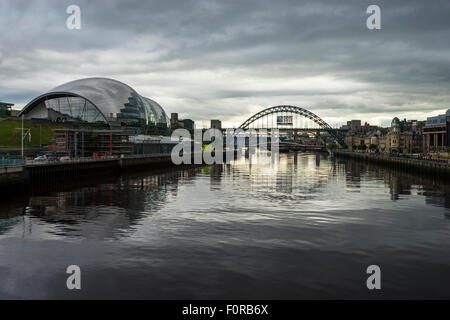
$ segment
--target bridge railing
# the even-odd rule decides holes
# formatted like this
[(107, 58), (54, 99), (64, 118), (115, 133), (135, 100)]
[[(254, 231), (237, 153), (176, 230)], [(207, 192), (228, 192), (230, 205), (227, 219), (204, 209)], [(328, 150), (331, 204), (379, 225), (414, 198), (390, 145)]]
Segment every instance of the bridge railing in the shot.
[(433, 158), (429, 156), (422, 155), (408, 154), (387, 153), (365, 152), (358, 152), (347, 150), (343, 150), (339, 149), (341, 150), (336, 150), (340, 153), (345, 153), (362, 155), (373, 156), (384, 158), (392, 158), (409, 159), (425, 161), (430, 162), (443, 163), (450, 164), (450, 159), (438, 158)]
[(169, 153), (160, 153), (156, 154), (148, 154), (134, 155), (112, 156), (90, 157), (83, 157), (73, 158), (66, 160), (49, 159), (45, 160), (36, 160), (28, 159), (25, 161), (25, 165), (38, 165), (61, 164), (67, 164), (80, 163), (91, 162), (112, 161), (116, 161), (120, 159), (132, 159), (149, 158), (153, 158), (169, 156), (172, 155)]
[(21, 156), (7, 155), (0, 155), (0, 167), (13, 166), (22, 165), (24, 162), (22, 157)]

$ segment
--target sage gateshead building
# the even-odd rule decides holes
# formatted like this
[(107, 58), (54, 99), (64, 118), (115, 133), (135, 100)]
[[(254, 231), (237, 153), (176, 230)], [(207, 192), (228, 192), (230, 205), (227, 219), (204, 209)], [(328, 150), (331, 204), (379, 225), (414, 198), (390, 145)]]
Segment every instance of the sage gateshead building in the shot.
[(170, 122), (163, 108), (155, 101), (140, 95), (131, 87), (114, 79), (104, 78), (86, 78), (69, 82), (61, 85), (35, 98), (20, 111), (18, 115), (30, 120), (40, 120), (65, 123), (92, 124), (111, 129), (119, 129), (132, 134), (167, 134)]

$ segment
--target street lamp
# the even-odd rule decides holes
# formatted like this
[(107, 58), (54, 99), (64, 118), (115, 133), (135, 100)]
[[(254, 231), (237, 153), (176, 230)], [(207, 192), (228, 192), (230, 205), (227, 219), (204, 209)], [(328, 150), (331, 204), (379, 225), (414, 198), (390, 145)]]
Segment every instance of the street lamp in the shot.
[(22, 120), (21, 137), (21, 151), (22, 159), (24, 159), (24, 140), (28, 134), (29, 137), (29, 141), (31, 142), (31, 131), (30, 127), (24, 134), (24, 116), (22, 113)]

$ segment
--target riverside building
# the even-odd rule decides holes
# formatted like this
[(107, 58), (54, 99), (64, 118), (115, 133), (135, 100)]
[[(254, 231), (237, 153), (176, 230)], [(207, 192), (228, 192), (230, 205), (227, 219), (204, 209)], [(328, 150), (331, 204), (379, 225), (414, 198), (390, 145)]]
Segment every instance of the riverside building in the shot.
[(140, 95), (131, 87), (117, 80), (106, 78), (85, 78), (66, 83), (38, 96), (31, 101), (20, 111), (18, 115), (30, 120), (39, 120), (65, 123), (88, 124), (95, 125), (99, 128), (125, 131), (130, 134), (168, 134), (169, 120), (164, 110), (156, 101)]

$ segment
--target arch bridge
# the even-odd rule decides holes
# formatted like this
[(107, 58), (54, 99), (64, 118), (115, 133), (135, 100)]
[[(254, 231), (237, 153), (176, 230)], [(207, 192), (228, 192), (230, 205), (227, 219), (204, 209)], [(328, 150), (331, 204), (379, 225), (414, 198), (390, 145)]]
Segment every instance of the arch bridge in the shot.
[(336, 140), (342, 147), (346, 146), (343, 136), (340, 133), (346, 129), (339, 129), (333, 128), (321, 118), (312, 112), (300, 107), (289, 105), (280, 105), (267, 108), (255, 114), (249, 118), (238, 127), (241, 129), (248, 129), (252, 128), (259, 129), (265, 128), (270, 129), (276, 128), (280, 130), (305, 131), (326, 132)]

